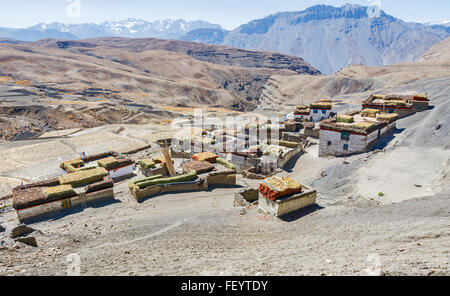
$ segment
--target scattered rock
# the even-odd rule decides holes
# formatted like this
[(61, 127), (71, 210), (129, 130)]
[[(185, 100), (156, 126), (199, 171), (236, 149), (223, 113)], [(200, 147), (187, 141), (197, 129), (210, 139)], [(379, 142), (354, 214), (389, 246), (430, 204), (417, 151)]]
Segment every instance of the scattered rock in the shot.
[(424, 186), (417, 184), (413, 185), (418, 188), (422, 188)]
[(5, 231), (6, 229), (2, 226), (0, 224), (0, 233)]
[(18, 242), (22, 243), (26, 245), (34, 247), (38, 247), (36, 239), (34, 237), (28, 236), (29, 237), (24, 237), (16, 238), (15, 241)]
[(10, 236), (12, 238), (22, 237), (34, 232), (36, 230), (23, 224), (21, 224), (13, 229)]

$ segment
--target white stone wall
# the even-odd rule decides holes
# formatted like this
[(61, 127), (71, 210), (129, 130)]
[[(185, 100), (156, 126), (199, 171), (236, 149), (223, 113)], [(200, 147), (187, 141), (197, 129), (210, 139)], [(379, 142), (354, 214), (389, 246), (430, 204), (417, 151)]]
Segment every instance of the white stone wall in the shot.
[[(325, 156), (329, 155), (336, 156), (340, 156), (349, 154), (360, 153), (366, 152), (367, 149), (371, 147), (377, 143), (380, 135), (380, 138), (386, 136), (396, 128), (396, 121), (388, 125), (380, 130), (375, 131), (366, 136), (360, 135), (350, 134), (350, 140), (341, 140), (341, 132), (334, 131), (330, 131), (321, 129), (319, 139), (320, 139), (319, 146), (319, 156)], [(347, 151), (343, 149), (344, 144), (348, 144), (349, 148)], [(328, 141), (331, 141), (332, 145), (328, 145)]]
[(134, 165), (130, 165), (117, 169), (116, 169), (109, 171), (109, 173), (110, 177), (114, 179), (116, 178), (120, 178), (120, 177), (129, 175), (133, 174), (135, 167)]
[(379, 131), (377, 128), (377, 130), (373, 132), (368, 135), (367, 136), (366, 144), (366, 148), (371, 146), (375, 144), (378, 140)]
[[(328, 119), (330, 117), (331, 111), (331, 110), (312, 109), (311, 109), (310, 114), (310, 115), (313, 119), (314, 122), (319, 122), (324, 119)], [(318, 113), (314, 113), (314, 110), (317, 110)], [(321, 113), (324, 111), (325, 111), (325, 113)]]
[[(319, 156), (325, 156), (327, 155), (338, 156), (357, 153), (365, 152), (367, 140), (367, 136), (361, 135), (350, 134), (350, 140), (341, 140), (341, 132), (325, 130), (321, 129), (319, 139), (320, 139), (319, 146)], [(348, 144), (349, 147), (348, 150), (344, 150), (344, 144)], [(330, 140), (331, 145), (327, 145)], [(377, 134), (374, 135), (377, 136)]]

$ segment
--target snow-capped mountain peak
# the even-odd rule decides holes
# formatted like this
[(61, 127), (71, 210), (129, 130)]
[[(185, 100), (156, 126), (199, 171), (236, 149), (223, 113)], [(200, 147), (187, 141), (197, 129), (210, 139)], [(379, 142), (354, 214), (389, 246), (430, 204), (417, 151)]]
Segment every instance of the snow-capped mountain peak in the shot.
[(152, 21), (148, 21), (137, 18), (127, 18), (127, 19), (115, 21), (106, 21), (99, 24), (90, 23), (76, 24), (67, 24), (55, 22), (50, 24), (40, 23), (29, 28), (36, 31), (44, 32), (48, 30), (53, 30), (70, 33), (81, 39), (88, 38), (92, 38), (100, 36), (127, 37), (143, 38), (147, 37), (173, 39), (178, 39), (185, 35), (187, 32), (198, 29), (222, 29), (219, 25), (213, 24), (203, 21), (189, 21), (181, 19), (173, 20), (169, 19)]

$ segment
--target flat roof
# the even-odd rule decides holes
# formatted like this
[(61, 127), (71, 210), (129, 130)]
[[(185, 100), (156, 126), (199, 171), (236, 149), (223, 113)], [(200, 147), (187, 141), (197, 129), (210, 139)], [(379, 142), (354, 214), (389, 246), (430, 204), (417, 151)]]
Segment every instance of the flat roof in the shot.
[[(325, 120), (320, 123), (320, 128), (325, 130), (329, 130), (339, 132), (347, 132), (355, 134), (367, 135), (389, 124), (387, 121), (378, 121), (377, 119), (370, 117), (364, 117), (360, 113), (353, 115), (353, 123), (339, 122), (337, 120), (337, 115), (336, 117)], [(350, 113), (345, 115), (350, 115)]]

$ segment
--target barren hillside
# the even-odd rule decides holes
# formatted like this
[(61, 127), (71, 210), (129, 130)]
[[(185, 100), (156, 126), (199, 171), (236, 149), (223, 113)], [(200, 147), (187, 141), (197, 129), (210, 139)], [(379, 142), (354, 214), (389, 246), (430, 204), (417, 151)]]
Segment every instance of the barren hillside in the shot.
[(3, 128), (0, 137), (4, 139), (14, 138), (23, 131), (34, 133), (55, 128), (90, 127), (111, 123), (139, 123), (158, 122), (177, 117), (173, 113), (166, 110), (163, 106), (182, 107), (215, 107), (238, 111), (251, 110), (258, 105), (264, 84), (273, 75), (318, 74), (319, 72), (300, 59), (274, 53), (245, 51), (236, 49), (184, 42), (150, 39), (105, 38), (82, 41), (44, 40), (35, 43), (17, 44), (0, 44), (0, 103), (1, 113), (0, 124)]
[(447, 39), (435, 45), (428, 50), (423, 56), (421, 60), (421, 61), (438, 62), (450, 62), (450, 38), (447, 38)]
[(450, 43), (449, 38), (430, 49), (419, 62), (377, 67), (357, 66), (349, 66), (332, 75), (324, 76), (308, 76), (304, 75), (286, 76), (273, 75), (266, 84), (262, 97), (262, 103), (258, 108), (263, 109), (270, 109), (276, 106), (284, 106), (288, 111), (294, 104), (307, 103), (322, 97), (333, 97), (337, 102), (355, 104), (360, 102), (370, 94), (376, 92), (388, 92), (397, 89), (406, 93), (424, 92), (423, 86), (426, 81), (437, 81), (439, 86), (446, 87), (446, 81), (450, 75), (450, 65), (448, 55), (450, 51)]

